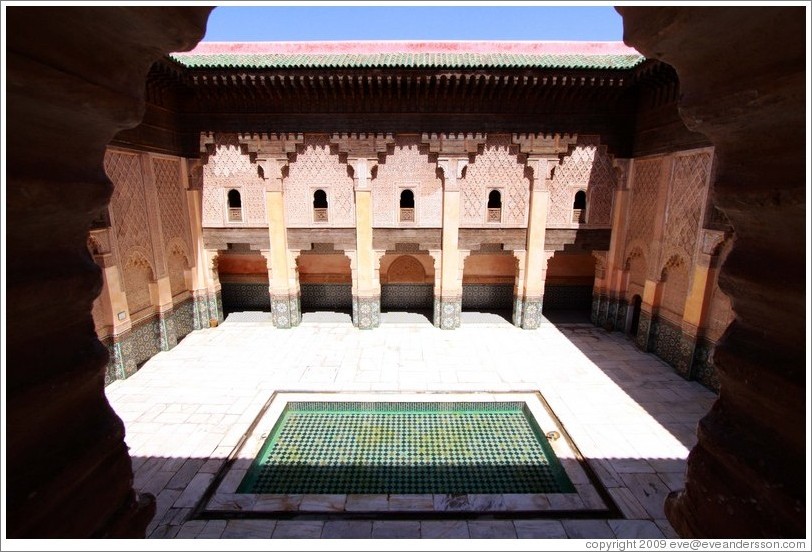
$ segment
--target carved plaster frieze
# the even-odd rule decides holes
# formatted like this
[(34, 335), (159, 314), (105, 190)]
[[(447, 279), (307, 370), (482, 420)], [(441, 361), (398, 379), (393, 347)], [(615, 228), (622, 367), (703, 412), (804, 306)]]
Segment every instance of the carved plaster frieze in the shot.
[(330, 136), (330, 143), (337, 146), (339, 153), (345, 154), (351, 159), (363, 158), (370, 159), (377, 159), (379, 154), (385, 154), (389, 146), (394, 144), (395, 140), (391, 133), (335, 133)]
[(422, 142), (428, 144), (430, 152), (450, 156), (465, 156), (477, 153), (480, 147), (485, 145), (487, 137), (485, 133), (453, 133), (449, 134), (429, 133), (422, 133)]
[(304, 135), (300, 133), (240, 133), (238, 136), (240, 143), (245, 144), (251, 153), (255, 153), (260, 157), (272, 157), (283, 158), (291, 153), (295, 153), (297, 147), (303, 143), (304, 139)]
[(566, 154), (571, 147), (576, 145), (578, 134), (544, 134), (540, 133), (534, 134), (524, 133), (524, 134), (512, 134), (512, 142), (519, 146), (520, 152), (529, 155), (548, 156), (556, 156)]

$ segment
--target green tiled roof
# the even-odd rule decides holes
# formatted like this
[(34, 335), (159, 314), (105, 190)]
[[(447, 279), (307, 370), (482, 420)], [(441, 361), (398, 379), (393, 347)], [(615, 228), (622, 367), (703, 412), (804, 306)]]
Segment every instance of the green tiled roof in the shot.
[(169, 57), (189, 68), (240, 68), (263, 69), (320, 68), (558, 68), (585, 69), (630, 69), (646, 59), (641, 55), (611, 54), (554, 54), (490, 53), (411, 53), (331, 54), (274, 54), (270, 53), (252, 54), (229, 53), (213, 54), (174, 53)]

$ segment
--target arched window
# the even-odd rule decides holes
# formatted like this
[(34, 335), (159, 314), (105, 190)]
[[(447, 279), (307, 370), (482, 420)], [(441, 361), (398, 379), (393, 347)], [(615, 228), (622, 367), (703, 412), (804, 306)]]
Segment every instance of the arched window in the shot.
[(586, 194), (584, 190), (579, 190), (575, 195), (573, 206), (572, 222), (577, 223), (585, 223), (586, 205)]
[(314, 222), (328, 222), (328, 206), (327, 195), (324, 190), (319, 189), (314, 192), (313, 199)]
[(488, 195), (487, 212), (487, 222), (494, 222), (498, 223), (501, 222), (501, 209), (502, 205), (501, 198), (501, 193), (497, 190), (491, 190)]
[(228, 222), (242, 222), (243, 218), (242, 215), (241, 200), (241, 196), (239, 191), (235, 189), (231, 189), (227, 194), (228, 210)]
[(415, 218), (415, 202), (413, 190), (405, 189), (400, 193), (400, 222), (414, 222)]

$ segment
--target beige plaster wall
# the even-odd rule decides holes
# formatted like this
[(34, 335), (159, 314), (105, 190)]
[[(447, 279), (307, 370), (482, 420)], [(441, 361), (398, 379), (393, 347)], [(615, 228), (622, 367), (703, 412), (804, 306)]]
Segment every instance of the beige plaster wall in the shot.
[(546, 284), (551, 285), (590, 285), (594, 282), (595, 266), (595, 258), (588, 252), (572, 254), (556, 252), (547, 263)]
[(298, 257), (297, 262), (300, 283), (352, 283), (352, 278), (350, 260), (345, 254), (323, 254), (313, 255), (303, 254)]
[(463, 284), (503, 284), (514, 283), (516, 275), (517, 265), (517, 260), (513, 255), (485, 254), (472, 254), (466, 258), (463, 273)]

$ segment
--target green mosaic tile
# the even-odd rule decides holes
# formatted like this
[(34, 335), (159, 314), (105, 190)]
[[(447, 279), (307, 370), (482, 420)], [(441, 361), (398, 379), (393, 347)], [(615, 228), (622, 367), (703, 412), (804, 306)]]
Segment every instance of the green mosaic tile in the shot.
[(287, 405), (239, 488), (239, 493), (306, 494), (415, 494), (565, 493), (576, 491), (525, 404), (517, 402), (470, 403), (356, 402), (300, 402)]

